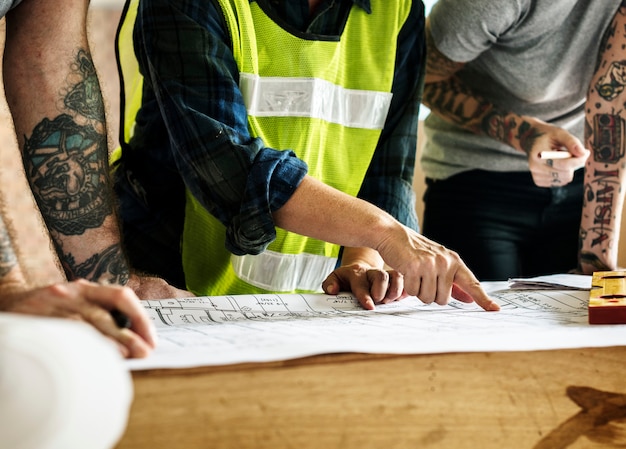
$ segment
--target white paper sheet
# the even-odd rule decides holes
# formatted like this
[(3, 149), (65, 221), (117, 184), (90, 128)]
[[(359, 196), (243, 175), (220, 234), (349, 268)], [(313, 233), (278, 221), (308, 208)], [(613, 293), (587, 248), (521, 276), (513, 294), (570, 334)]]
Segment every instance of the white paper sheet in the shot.
[(590, 290), (592, 277), (588, 275), (562, 274), (558, 274), (554, 275), (540, 276), (529, 278), (515, 278), (509, 279), (509, 287), (517, 289), (581, 289)]
[(425, 305), (415, 298), (410, 298), (369, 311), (363, 310), (351, 295), (248, 295), (192, 298), (181, 300), (144, 301), (147, 310), (157, 326), (159, 341), (157, 349), (146, 359), (127, 361), (129, 368), (135, 370), (162, 368), (176, 368), (283, 360), (319, 354), (347, 352), (405, 354), (460, 352), (541, 350), (583, 347), (626, 346), (626, 325), (588, 325), (587, 310), (589, 291), (556, 291), (496, 290), (508, 283), (489, 284), (490, 295), (502, 306), (500, 312), (485, 312), (476, 305), (453, 301), (447, 306)]

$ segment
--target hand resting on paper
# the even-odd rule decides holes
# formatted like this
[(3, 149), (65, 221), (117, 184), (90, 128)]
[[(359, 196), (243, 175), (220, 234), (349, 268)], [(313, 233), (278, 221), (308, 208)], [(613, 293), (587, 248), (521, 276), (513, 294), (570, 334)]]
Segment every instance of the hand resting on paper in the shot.
[[(368, 248), (345, 248), (341, 266), (333, 271), (321, 285), (327, 294), (337, 294), (342, 291), (351, 291), (366, 310), (373, 310), (376, 304), (384, 304), (405, 298), (411, 294), (417, 296), (422, 302), (429, 304), (434, 302), (441, 305), (447, 304), (451, 297), (466, 303), (475, 302), (484, 309), (490, 311), (499, 311), (499, 306), (489, 298), (476, 279), (457, 254), (408, 230), (408, 237), (417, 236), (419, 241), (412, 243), (417, 254), (421, 254), (421, 259), (408, 261), (412, 264), (409, 269), (418, 272), (426, 270), (429, 276), (419, 276), (416, 283), (416, 276), (409, 275), (410, 293), (406, 289), (407, 278), (399, 271), (383, 268), (384, 262), (379, 253)], [(410, 259), (416, 256), (407, 250), (399, 252)]]
[(342, 259), (342, 266), (334, 270), (323, 283), (322, 287), (327, 294), (337, 294), (343, 291), (351, 291), (356, 297), (364, 309), (373, 310), (376, 304), (384, 304), (402, 299), (408, 296), (404, 289), (404, 277), (398, 271), (384, 269), (384, 262), (377, 252), (369, 248), (345, 248)]
[(376, 304), (384, 304), (405, 298), (409, 295), (404, 291), (404, 278), (400, 273), (394, 270), (386, 270), (367, 266), (360, 264), (352, 264), (348, 266), (342, 266), (333, 271), (323, 283), (323, 288), (326, 293), (334, 295), (338, 294), (342, 291), (351, 291), (356, 297), (364, 309), (373, 310)]

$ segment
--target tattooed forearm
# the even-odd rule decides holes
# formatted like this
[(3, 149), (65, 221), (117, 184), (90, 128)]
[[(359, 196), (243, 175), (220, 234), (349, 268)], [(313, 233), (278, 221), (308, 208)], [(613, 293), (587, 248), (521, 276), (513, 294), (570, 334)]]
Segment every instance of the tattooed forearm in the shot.
[(464, 63), (453, 61), (440, 52), (435, 44), (430, 27), (430, 23), (427, 19), (426, 28), (427, 59), (426, 80), (422, 102), (434, 112), (443, 118), (476, 134), (481, 134), (518, 149), (528, 154), (533, 146), (536, 139), (543, 134), (521, 116), (501, 110), (495, 105), (475, 92), (461, 81), (456, 75), (464, 66)]
[(112, 245), (101, 253), (95, 254), (83, 263), (76, 264), (74, 258), (71, 254), (67, 254), (64, 260), (62, 261), (63, 267), (68, 276), (73, 279), (81, 278), (90, 279), (96, 279), (101, 282), (106, 282), (112, 284), (120, 284), (124, 285), (128, 282), (129, 276), (126, 260), (118, 245)]
[(579, 270), (586, 273), (599, 270), (616, 269), (620, 234), (620, 225), (624, 200), (625, 171), (626, 89), (626, 1), (622, 1), (621, 6), (604, 35), (599, 47), (598, 62), (589, 88), (585, 109), (585, 143), (592, 151), (585, 168), (585, 186), (580, 233)]
[[(593, 118), (593, 125), (590, 130), (593, 138), (591, 142), (593, 161), (600, 164), (593, 169), (587, 168), (587, 180), (584, 197), (585, 209), (591, 210), (589, 225), (581, 228), (580, 234), (581, 242), (586, 241), (591, 249), (596, 248), (605, 253), (612, 247), (615, 232), (616, 212), (618, 197), (621, 186), (620, 162), (624, 156), (624, 142), (623, 129), (626, 124), (622, 118), (613, 114), (596, 114)], [(597, 254), (589, 251), (581, 251), (579, 264), (590, 266), (597, 270), (609, 269)]]
[[(52, 237), (61, 263), (69, 279), (83, 278), (114, 283), (126, 283), (129, 277), (129, 269), (118, 239), (97, 244), (92, 253), (84, 241), (70, 238), (84, 234), (90, 230), (96, 231), (86, 238), (98, 240), (98, 235), (115, 235), (101, 230), (115, 219), (108, 172), (108, 152), (104, 106), (96, 70), (88, 52), (84, 50), (78, 50), (74, 59), (68, 66), (67, 85), (60, 93), (57, 104), (62, 112), (52, 118), (46, 116), (34, 127), (30, 136), (25, 136), (23, 155), (24, 165), (33, 194)], [(97, 249), (115, 243), (104, 251)]]
[(35, 127), (30, 138), (25, 137), (24, 162), (34, 195), (49, 228), (65, 235), (79, 235), (89, 228), (98, 228), (112, 211), (107, 184), (107, 141), (104, 129), (104, 110), (95, 69), (86, 52), (80, 50), (76, 58), (72, 72), (75, 79), (64, 98), (64, 104), (71, 114), (62, 114), (52, 120), (45, 118)]
[(17, 258), (13, 249), (12, 243), (8, 231), (0, 217), (0, 277), (3, 277), (9, 273), (17, 264)]
[(90, 125), (78, 125), (70, 116), (63, 114), (52, 120), (45, 119), (35, 128), (31, 137), (26, 140), (24, 153), (25, 165), (34, 195), (49, 228), (65, 235), (80, 235), (87, 229), (100, 227), (106, 217), (113, 212), (105, 189), (106, 175), (106, 160), (101, 156), (102, 151), (106, 151), (106, 139)]
[(615, 199), (621, 188), (621, 175), (620, 171), (625, 152), (623, 134), (626, 123), (619, 115), (611, 114), (596, 114), (593, 118), (592, 137), (593, 135), (592, 146), (593, 161), (604, 167), (588, 171), (588, 177), (590, 181), (586, 186), (585, 201), (595, 205), (595, 211), (592, 222), (598, 227), (588, 231), (596, 233), (592, 246), (599, 244), (608, 238), (607, 234), (612, 231), (612, 220), (614, 216), (613, 208), (617, 205)]
[(451, 121), (462, 126), (471, 126), (477, 130), (481, 127), (481, 123), (484, 117), (488, 114), (498, 114), (488, 102), (470, 101), (472, 93), (453, 78), (451, 79), (425, 85), (424, 90), (423, 103), (431, 109)]
[(448, 120), (477, 134), (483, 134), (508, 145), (515, 146), (515, 139), (519, 143), (519, 147), (526, 153), (530, 151), (536, 139), (543, 134), (528, 122), (514, 115), (503, 112), (487, 101), (476, 95), (454, 78), (448, 80), (427, 84), (424, 89), (423, 103), (443, 118)]

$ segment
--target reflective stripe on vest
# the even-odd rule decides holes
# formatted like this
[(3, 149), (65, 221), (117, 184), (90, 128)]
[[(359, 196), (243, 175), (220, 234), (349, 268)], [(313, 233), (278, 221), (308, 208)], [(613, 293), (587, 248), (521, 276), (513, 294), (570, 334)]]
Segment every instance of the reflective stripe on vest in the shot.
[(305, 117), (316, 118), (343, 126), (368, 129), (383, 129), (392, 97), (392, 93), (366, 90), (347, 89), (318, 78), (302, 78), (268, 77), (264, 78), (251, 74), (241, 73), (240, 78), (240, 86), (249, 115), (260, 117)]
[(259, 255), (231, 256), (232, 268), (239, 278), (257, 287), (270, 291), (284, 292), (300, 290), (307, 291), (320, 291), (321, 283), (336, 266), (337, 259), (307, 253), (295, 254), (285, 254), (269, 250), (265, 251)]

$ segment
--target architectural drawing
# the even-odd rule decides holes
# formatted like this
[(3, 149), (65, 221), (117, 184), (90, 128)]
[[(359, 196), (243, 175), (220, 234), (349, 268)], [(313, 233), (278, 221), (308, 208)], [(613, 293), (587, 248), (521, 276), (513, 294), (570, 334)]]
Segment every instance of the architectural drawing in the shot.
[(516, 290), (506, 289), (489, 293), (502, 306), (500, 312), (486, 312), (476, 305), (453, 301), (447, 306), (425, 305), (416, 298), (409, 298), (368, 311), (362, 309), (354, 297), (348, 294), (335, 296), (322, 294), (296, 295), (267, 294), (142, 301), (150, 317), (157, 327), (159, 346), (148, 359), (128, 361), (131, 369), (181, 367), (281, 360), (326, 353), (351, 352), (399, 354), (458, 352), (542, 350), (566, 348), (626, 345), (626, 335), (623, 325), (589, 325), (587, 313), (589, 290)]

